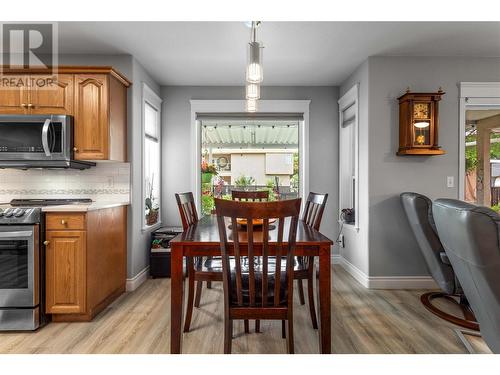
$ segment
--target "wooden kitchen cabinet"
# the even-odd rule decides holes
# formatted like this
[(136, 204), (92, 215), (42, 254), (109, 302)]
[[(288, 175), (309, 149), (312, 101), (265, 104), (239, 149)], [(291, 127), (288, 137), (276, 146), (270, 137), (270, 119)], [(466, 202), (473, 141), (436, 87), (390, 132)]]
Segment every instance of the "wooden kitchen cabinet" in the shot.
[[(73, 115), (74, 95), (74, 76), (71, 74), (59, 74), (50, 86), (44, 86), (40, 87), (36, 85), (36, 80), (34, 85), (30, 90), (29, 110), (31, 114), (52, 114)], [(40, 79), (50, 78), (52, 77), (33, 75), (32, 76), (35, 80)]]
[(48, 212), (45, 219), (46, 227), (45, 255), (46, 267), (45, 279), (46, 283), (46, 312), (51, 315), (53, 321), (89, 321), (121, 294), (125, 291), (127, 240), (126, 242), (127, 206), (120, 206), (82, 212)]
[[(2, 74), (0, 78), (25, 83), (5, 88), (0, 87), (0, 114), (36, 114), (43, 115), (58, 114), (74, 116), (74, 154), (76, 160), (107, 160), (123, 162), (127, 160), (127, 89), (130, 85), (129, 81), (117, 71), (110, 67), (59, 66), (57, 75), (48, 75), (44, 69), (9, 69), (7, 73)], [(48, 78), (54, 80), (48, 85), (41, 85), (36, 83)]]
[(126, 161), (126, 87), (116, 78), (107, 74), (77, 74), (75, 78), (75, 158), (79, 160), (105, 160)]
[[(0, 114), (11, 115), (19, 115), (28, 114), (28, 109), (27, 105), (29, 102), (29, 91), (24, 87), (15, 87), (17, 88), (6, 87), (3, 83), (0, 89)], [(0, 78), (5, 78), (10, 80), (14, 80), (14, 82), (19, 82), (19, 80), (25, 78), (24, 76), (8, 75)]]
[(46, 269), (46, 313), (56, 314), (84, 313), (86, 306), (86, 231), (55, 231), (49, 230), (46, 234), (46, 245), (45, 249)]

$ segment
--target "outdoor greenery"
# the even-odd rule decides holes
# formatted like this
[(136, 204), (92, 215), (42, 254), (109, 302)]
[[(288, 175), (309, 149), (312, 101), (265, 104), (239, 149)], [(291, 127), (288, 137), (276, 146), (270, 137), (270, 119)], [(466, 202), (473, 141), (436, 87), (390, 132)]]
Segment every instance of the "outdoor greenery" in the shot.
[[(466, 171), (469, 172), (473, 171), (477, 166), (478, 162), (477, 153), (477, 148), (474, 144), (473, 146), (466, 146), (465, 154), (466, 156)], [(500, 160), (500, 142), (496, 143), (490, 143), (490, 160)], [(477, 131), (475, 131), (466, 136), (466, 142), (473, 142), (477, 140)], [(500, 138), (500, 134), (496, 133), (492, 133), (491, 136), (492, 139), (496, 138)]]
[(500, 213), (500, 203), (497, 204), (491, 207), (491, 209), (499, 213)]
[(251, 186), (255, 184), (255, 180), (253, 177), (249, 176), (241, 176), (235, 180), (234, 183), (237, 187), (246, 187)]

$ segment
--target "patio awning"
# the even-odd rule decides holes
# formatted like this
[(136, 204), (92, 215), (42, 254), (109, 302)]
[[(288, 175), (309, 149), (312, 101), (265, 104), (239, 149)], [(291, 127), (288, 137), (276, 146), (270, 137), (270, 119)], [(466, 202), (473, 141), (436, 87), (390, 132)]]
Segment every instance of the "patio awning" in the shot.
[(222, 148), (258, 148), (262, 149), (271, 148), (298, 148), (299, 120), (225, 120), (201, 120), (202, 140), (203, 147)]

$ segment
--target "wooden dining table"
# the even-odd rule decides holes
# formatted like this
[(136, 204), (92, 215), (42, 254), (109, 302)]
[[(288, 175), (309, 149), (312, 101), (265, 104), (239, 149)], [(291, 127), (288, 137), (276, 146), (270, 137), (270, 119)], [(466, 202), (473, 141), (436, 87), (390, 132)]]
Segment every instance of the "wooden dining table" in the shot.
[[(182, 328), (184, 305), (184, 274), (183, 269), (184, 257), (221, 256), (219, 235), (216, 215), (207, 215), (171, 240), (171, 354), (181, 354), (182, 344)], [(319, 353), (326, 354), (331, 354), (331, 267), (330, 258), (332, 241), (318, 231), (307, 225), (303, 221), (299, 221), (297, 231), (295, 255), (300, 256), (314, 256), (320, 259), (316, 280), (316, 296), (319, 314)], [(270, 256), (273, 251), (272, 244), (276, 228), (269, 232)], [(238, 234), (241, 243), (244, 244), (246, 232), (239, 230)], [(258, 243), (254, 243), (254, 253), (258, 255), (261, 248)], [(288, 235), (285, 230), (284, 239)], [(258, 241), (256, 237), (253, 241)]]

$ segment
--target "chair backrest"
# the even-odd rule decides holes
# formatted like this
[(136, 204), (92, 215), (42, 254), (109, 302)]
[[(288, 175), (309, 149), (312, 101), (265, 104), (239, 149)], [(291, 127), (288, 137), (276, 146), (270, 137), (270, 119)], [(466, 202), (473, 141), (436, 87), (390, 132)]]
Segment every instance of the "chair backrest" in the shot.
[[(291, 306), (293, 299), (293, 280), (294, 252), (301, 199), (272, 202), (243, 202), (215, 199), (215, 203), (221, 247), (225, 306), (231, 305), (249, 307), (270, 308), (278, 306)], [(237, 223), (238, 218), (247, 220), (246, 231), (238, 230), (245, 228)], [(274, 218), (278, 220), (274, 225), (276, 230), (270, 231), (270, 222)], [(257, 228), (254, 219), (260, 219), (264, 222)], [(269, 256), (271, 247), (275, 250), (275, 255)], [(256, 255), (255, 249), (261, 249), (261, 256)], [(232, 238), (233, 246), (228, 243)], [(226, 226), (231, 224), (231, 230)], [(287, 240), (283, 240), (286, 233)], [(285, 220), (287, 229), (285, 233)]]
[(232, 190), (231, 194), (232, 196), (232, 200), (247, 201), (268, 201), (269, 197), (269, 192), (268, 190), (256, 191), (244, 191)]
[(310, 192), (305, 205), (304, 212), (302, 219), (308, 226), (312, 227), (316, 230), (319, 230), (323, 214), (328, 198), (328, 194), (322, 194)]
[(187, 192), (185, 193), (176, 193), (175, 195), (179, 211), (181, 218), (183, 229), (185, 230), (191, 225), (198, 221), (198, 216), (194, 199), (193, 192)]
[(494, 353), (500, 353), (500, 216), (491, 209), (474, 205), (454, 199), (439, 199), (434, 202), (433, 207), (437, 229), (444, 248), (479, 324), (481, 333), (485, 341)]
[(432, 202), (427, 196), (412, 192), (405, 192), (400, 195), (401, 202), (409, 223), (422, 254), (425, 260), (429, 271), (436, 282), (445, 293), (452, 294), (456, 292), (457, 285), (456, 284), (453, 269), (450, 265), (443, 263), (440, 254), (444, 252), (443, 247), (437, 233), (434, 221), (432, 209)]

